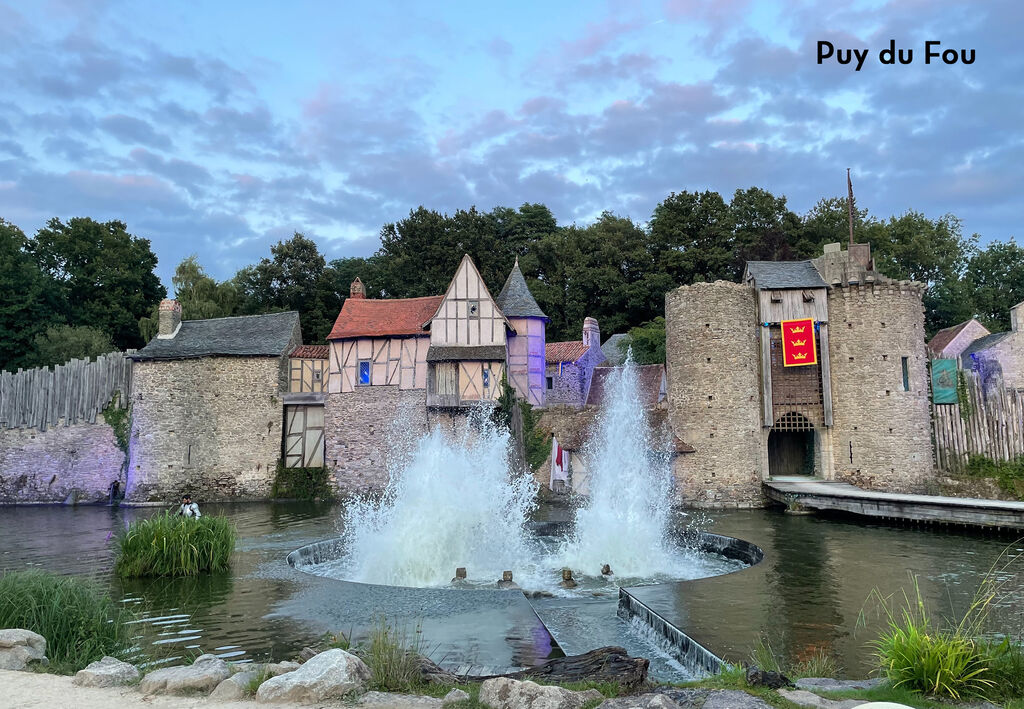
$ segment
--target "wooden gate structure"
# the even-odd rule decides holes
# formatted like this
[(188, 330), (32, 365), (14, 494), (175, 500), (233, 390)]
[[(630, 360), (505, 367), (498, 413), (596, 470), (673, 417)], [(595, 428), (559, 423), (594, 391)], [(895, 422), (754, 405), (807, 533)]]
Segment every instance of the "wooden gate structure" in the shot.
[(961, 371), (960, 403), (952, 404), (933, 404), (933, 418), (936, 464), (939, 469), (949, 472), (963, 471), (971, 455), (980, 455), (999, 461), (1009, 461), (1024, 456), (1024, 390), (990, 386), (987, 391), (977, 372)]
[(320, 405), (286, 405), (285, 410), (285, 431), (284, 454), (285, 466), (289, 468), (308, 467), (322, 467), (324, 463), (324, 407)]

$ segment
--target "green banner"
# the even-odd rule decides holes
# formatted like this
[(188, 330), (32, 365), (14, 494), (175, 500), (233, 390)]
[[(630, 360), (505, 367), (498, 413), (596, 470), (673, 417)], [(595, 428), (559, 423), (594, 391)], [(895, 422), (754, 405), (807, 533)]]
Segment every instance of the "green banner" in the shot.
[(953, 359), (934, 359), (931, 363), (932, 395), (934, 404), (956, 404), (958, 400), (957, 393), (957, 361)]

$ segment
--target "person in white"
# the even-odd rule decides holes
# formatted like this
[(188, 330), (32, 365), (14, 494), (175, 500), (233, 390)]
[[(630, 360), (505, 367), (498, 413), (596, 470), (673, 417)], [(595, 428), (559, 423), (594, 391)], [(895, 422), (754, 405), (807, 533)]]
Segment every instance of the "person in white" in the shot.
[(201, 517), (198, 505), (192, 501), (190, 494), (185, 494), (182, 498), (182, 502), (176, 515), (197, 519)]

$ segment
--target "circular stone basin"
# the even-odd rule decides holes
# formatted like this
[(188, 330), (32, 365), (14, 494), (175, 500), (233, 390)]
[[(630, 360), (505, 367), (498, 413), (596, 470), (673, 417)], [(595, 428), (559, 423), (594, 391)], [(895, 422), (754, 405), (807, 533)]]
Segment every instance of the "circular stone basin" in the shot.
[[(670, 542), (678, 551), (678, 564), (674, 572), (628, 577), (601, 574), (598, 568), (592, 573), (574, 572), (575, 588), (562, 587), (562, 566), (551, 563), (557, 559), (556, 550), (571, 531), (571, 522), (536, 522), (529, 525), (539, 552), (536, 560), (527, 562), (519, 569), (512, 569), (514, 582), (529, 594), (567, 596), (593, 595), (606, 592), (613, 593), (620, 587), (640, 586), (718, 576), (740, 570), (757, 563), (764, 557), (759, 547), (741, 540), (696, 530), (681, 530), (670, 534)], [(353, 579), (344, 557), (345, 543), (343, 537), (309, 544), (289, 553), (288, 563), (296, 569), (315, 575), (356, 583), (370, 583), (374, 585), (411, 587), (403, 584), (383, 584)], [(500, 572), (492, 571), (488, 578), (474, 577), (472, 569), (467, 569), (468, 579), (447, 585), (416, 586), (422, 588), (472, 590), (493, 590), (501, 587), (498, 583)]]

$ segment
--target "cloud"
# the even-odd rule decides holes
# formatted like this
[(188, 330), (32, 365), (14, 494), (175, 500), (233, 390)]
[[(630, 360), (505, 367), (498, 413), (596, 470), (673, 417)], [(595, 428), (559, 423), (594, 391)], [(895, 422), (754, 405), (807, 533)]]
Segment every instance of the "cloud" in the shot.
[(99, 122), (100, 128), (123, 143), (145, 145), (165, 149), (171, 148), (171, 141), (167, 136), (158, 132), (148, 123), (140, 119), (121, 114), (103, 117)]

